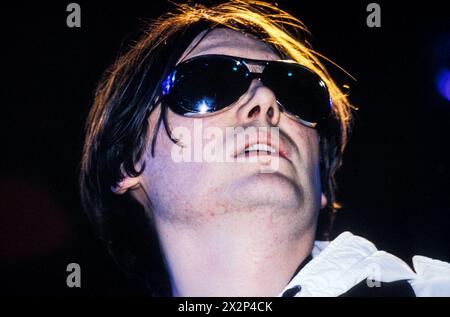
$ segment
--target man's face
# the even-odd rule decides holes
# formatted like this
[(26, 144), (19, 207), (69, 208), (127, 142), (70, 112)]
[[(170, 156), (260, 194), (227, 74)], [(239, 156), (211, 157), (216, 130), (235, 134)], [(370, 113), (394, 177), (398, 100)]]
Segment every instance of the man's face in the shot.
[[(140, 178), (140, 183), (151, 203), (151, 209), (161, 219), (185, 224), (217, 220), (219, 215), (268, 211), (278, 213), (295, 213), (301, 226), (313, 226), (320, 206), (321, 196), (318, 137), (316, 130), (304, 126), (280, 111), (274, 92), (255, 79), (251, 84), (246, 93), (230, 107), (223, 111), (198, 119), (182, 116), (168, 110), (168, 121), (171, 131), (189, 131), (191, 151), (194, 152), (194, 142), (202, 142), (202, 150), (208, 144), (224, 145), (235, 144), (233, 147), (223, 146), (223, 158), (234, 158), (239, 155), (240, 145), (236, 143), (236, 136), (227, 132), (226, 128), (247, 127), (264, 128), (278, 128), (279, 140), (271, 140), (284, 149), (285, 157), (275, 157), (268, 155), (262, 160), (223, 162), (193, 161), (189, 162), (174, 160), (174, 153), (183, 152), (182, 148), (171, 140), (166, 133), (163, 124), (160, 125), (155, 144), (155, 157), (151, 156), (150, 145), (144, 156), (146, 167)], [(221, 54), (263, 60), (274, 60), (281, 59), (266, 44), (232, 30), (216, 29), (211, 32), (196, 45), (189, 48), (179, 62), (198, 56), (208, 54)], [(149, 140), (152, 139), (160, 108), (149, 117)], [(210, 128), (224, 132), (220, 135), (205, 135)], [(201, 136), (194, 132), (194, 124), (201, 125)], [(266, 164), (274, 167), (273, 172), (262, 172)], [(180, 142), (185, 143), (189, 140), (185, 138)]]

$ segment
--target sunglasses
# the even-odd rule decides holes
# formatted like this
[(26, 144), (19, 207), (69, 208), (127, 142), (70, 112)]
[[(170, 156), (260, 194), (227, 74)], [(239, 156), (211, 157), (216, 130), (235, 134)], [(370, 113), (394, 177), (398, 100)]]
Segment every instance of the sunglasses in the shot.
[[(226, 109), (239, 99), (248, 89), (253, 79), (259, 79), (263, 84), (274, 92), (280, 110), (306, 126), (314, 128), (330, 116), (332, 105), (329, 93), (325, 84), (318, 75), (309, 69), (293, 61), (281, 60), (272, 61), (251, 59), (222, 55), (202, 55), (185, 61), (177, 65), (174, 69), (165, 79), (162, 84), (160, 93), (162, 100), (171, 110), (180, 115), (194, 117), (202, 117)], [(249, 69), (248, 65), (259, 65), (264, 67), (262, 72), (253, 72)]]

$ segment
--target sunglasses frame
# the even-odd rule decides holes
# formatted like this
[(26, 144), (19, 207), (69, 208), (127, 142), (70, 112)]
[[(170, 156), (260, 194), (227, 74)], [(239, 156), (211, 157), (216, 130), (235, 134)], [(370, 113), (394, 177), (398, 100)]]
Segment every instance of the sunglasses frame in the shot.
[[(173, 87), (173, 83), (175, 79), (175, 73), (179, 67), (200, 59), (209, 58), (220, 58), (234, 61), (238, 65), (242, 64), (245, 68), (248, 79), (249, 86), (254, 79), (258, 79), (260, 81), (267, 87), (272, 90), (271, 87), (265, 84), (262, 77), (263, 77), (266, 67), (272, 64), (292, 64), (305, 70), (318, 78), (319, 85), (323, 87), (328, 96), (330, 105), (330, 113), (333, 106), (329, 91), (326, 85), (317, 73), (293, 60), (262, 60), (218, 54), (204, 54), (206, 55), (201, 55), (190, 58), (176, 65), (174, 68), (165, 79), (161, 85), (161, 96), (163, 101), (165, 100), (170, 91)], [(303, 119), (299, 116), (287, 110), (276, 97), (276, 101), (279, 106), (281, 111), (290, 117), (304, 125), (311, 128), (316, 128), (319, 122), (311, 122)], [(182, 115), (189, 117), (204, 117), (219, 113), (227, 110), (235, 103), (233, 103), (216, 111), (204, 112), (206, 113), (198, 112), (188, 112)], [(261, 72), (254, 72), (250, 70), (249, 65), (253, 65), (264, 66)]]

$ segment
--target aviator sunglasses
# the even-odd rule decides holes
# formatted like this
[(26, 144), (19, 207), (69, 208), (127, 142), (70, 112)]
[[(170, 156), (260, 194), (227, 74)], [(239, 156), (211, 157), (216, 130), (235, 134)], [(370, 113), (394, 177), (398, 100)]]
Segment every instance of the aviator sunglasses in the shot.
[[(293, 61), (283, 60), (270, 61), (266, 60), (257, 60), (224, 55), (202, 55), (184, 61), (176, 66), (165, 79), (162, 84), (160, 94), (163, 102), (168, 105), (171, 110), (180, 115), (194, 117), (202, 117), (226, 109), (239, 99), (248, 89), (253, 79), (259, 79), (263, 84), (274, 92), (281, 111), (307, 126), (313, 128), (330, 117), (332, 104), (327, 87), (320, 77), (313, 71)], [(249, 69), (248, 65), (259, 65), (264, 67), (262, 72), (253, 72)]]

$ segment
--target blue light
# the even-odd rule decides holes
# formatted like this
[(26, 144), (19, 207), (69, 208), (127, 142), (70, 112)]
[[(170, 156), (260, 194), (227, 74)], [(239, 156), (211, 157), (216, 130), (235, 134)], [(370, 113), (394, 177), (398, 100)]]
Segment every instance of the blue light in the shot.
[(205, 97), (204, 97), (196, 103), (195, 108), (198, 114), (199, 113), (207, 113), (212, 107), (213, 109), (213, 101), (211, 98)]
[(166, 77), (162, 84), (162, 95), (166, 95), (169, 94), (169, 93), (174, 86), (176, 71), (174, 71)]
[(439, 72), (437, 76), (436, 81), (437, 88), (441, 95), (448, 101), (450, 101), (450, 70), (449, 70), (445, 68)]
[(292, 75), (292, 72), (288, 72), (290, 73), (286, 74), (290, 77), (292, 77), (293, 73)]
[(232, 68), (234, 71), (237, 71), (238, 69), (236, 66)]

